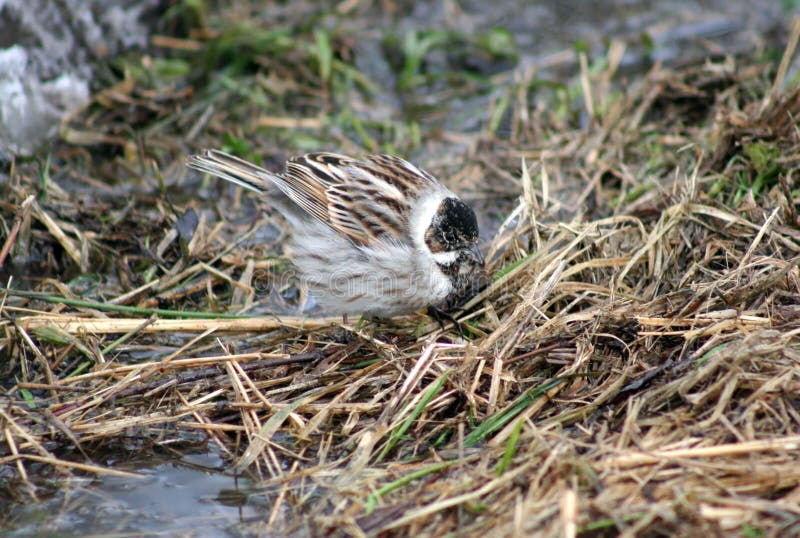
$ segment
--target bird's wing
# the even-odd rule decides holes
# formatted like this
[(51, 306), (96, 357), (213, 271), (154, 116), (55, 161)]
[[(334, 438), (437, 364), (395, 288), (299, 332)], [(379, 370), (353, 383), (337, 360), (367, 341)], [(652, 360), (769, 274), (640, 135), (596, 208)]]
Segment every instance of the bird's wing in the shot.
[(291, 159), (287, 162), (286, 171), (279, 176), (279, 188), (308, 213), (340, 232), (358, 244), (371, 244), (388, 238), (403, 243), (408, 242), (408, 220), (412, 204), (426, 188), (435, 187), (438, 183), (431, 175), (402, 159), (385, 155), (370, 155), (363, 162), (345, 156), (329, 153), (313, 153)]

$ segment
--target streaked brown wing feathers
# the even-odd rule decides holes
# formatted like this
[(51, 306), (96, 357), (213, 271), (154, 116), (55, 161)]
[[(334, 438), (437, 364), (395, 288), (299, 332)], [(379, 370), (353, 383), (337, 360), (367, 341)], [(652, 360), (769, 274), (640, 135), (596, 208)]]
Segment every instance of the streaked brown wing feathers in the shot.
[(325, 223), (329, 223), (328, 206), (326, 191), (328, 186), (319, 175), (307, 166), (298, 158), (294, 158), (287, 162), (285, 173), (279, 176), (283, 183), (280, 187), (285, 194), (312, 216)]
[(364, 163), (345, 156), (329, 153), (312, 153), (299, 157), (292, 158), (287, 164), (285, 173), (279, 176), (285, 184), (280, 187), (288, 196), (311, 215), (347, 236), (356, 243), (365, 244), (383, 237), (390, 237), (402, 241), (408, 240), (407, 233), (409, 205), (423, 189), (437, 182), (432, 176), (401, 159), (385, 155), (371, 155)]

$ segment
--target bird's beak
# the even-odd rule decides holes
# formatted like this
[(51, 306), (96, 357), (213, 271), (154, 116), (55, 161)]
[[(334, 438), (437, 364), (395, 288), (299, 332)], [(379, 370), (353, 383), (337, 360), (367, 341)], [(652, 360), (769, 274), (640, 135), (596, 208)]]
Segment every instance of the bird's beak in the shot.
[(476, 262), (482, 267), (484, 266), (484, 259), (476, 244), (473, 244), (469, 250), (473, 257)]
[(492, 281), (485, 268), (485, 261), (480, 251), (478, 250), (477, 245), (474, 245), (469, 249), (476, 262), (477, 267), (470, 284), (471, 286), (473, 295), (485, 289)]

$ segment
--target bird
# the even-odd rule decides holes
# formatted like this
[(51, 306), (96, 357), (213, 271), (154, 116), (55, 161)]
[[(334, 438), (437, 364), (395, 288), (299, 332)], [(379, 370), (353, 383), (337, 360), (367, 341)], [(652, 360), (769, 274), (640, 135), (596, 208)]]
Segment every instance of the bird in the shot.
[(484, 260), (477, 246), (479, 231), (476, 215), (472, 208), (428, 172), (399, 157), (379, 154), (368, 155), (360, 159), (329, 152), (310, 153), (288, 159), (282, 172), (273, 172), (220, 150), (206, 149), (185, 159), (188, 167), (223, 179), (252, 191), (279, 211), (291, 227), (287, 255), (300, 272), (301, 279), (323, 310), (330, 314), (358, 315), (373, 319), (382, 319), (427, 310), (446, 315), (485, 286), (487, 279)]

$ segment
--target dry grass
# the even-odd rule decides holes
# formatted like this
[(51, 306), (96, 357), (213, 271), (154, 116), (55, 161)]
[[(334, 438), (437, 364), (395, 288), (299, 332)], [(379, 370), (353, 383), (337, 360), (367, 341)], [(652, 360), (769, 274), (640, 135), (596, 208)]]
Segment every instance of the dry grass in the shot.
[[(619, 50), (612, 45), (607, 70), (591, 75), (583, 62), (581, 102), (592, 120), (580, 129), (532, 101), (531, 78), (514, 82), (506, 100), (507, 137), (488, 130), (472, 139), (452, 183), (475, 200), (511, 193), (517, 201), (487, 246), (496, 283), (471, 302), (462, 318), (469, 341), (419, 315), (383, 323), (274, 317), (182, 320), (178, 311), (243, 312), (257, 304), (255, 277), (274, 279), (282, 262), (267, 257), (272, 245), (247, 240), (266, 220), (240, 226), (236, 243), (204, 216), (180, 247), (180, 212), (170, 212), (159, 198), (112, 208), (103, 226), (94, 225), (51, 181), (45, 203), (29, 198), (34, 178), (16, 172), (0, 205), (6, 225), (2, 260), (23, 242), (37, 245), (58, 268), (36, 286), (44, 293), (77, 300), (86, 283), (68, 280), (64, 267), (98, 270), (116, 249), (118, 282), (96, 284), (92, 296), (116, 296), (122, 300), (52, 304), (41, 299), (3, 293), (0, 349), (7, 378), (2, 395), (0, 465), (35, 497), (37, 475), (120, 472), (95, 463), (92, 456), (130, 436), (177, 447), (202, 438), (215, 445), (242, 471), (256, 478), (273, 511), (251, 529), (289, 534), (457, 536), (508, 535), (790, 535), (800, 533), (800, 234), (795, 176), (800, 158), (800, 89), (783, 87), (784, 67), (724, 59), (674, 71), (658, 67), (622, 94), (612, 91)], [(137, 284), (134, 257), (159, 266), (146, 284)], [(154, 239), (147, 248), (119, 230), (124, 225)], [(122, 305), (134, 306), (123, 319), (108, 310)]]

